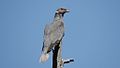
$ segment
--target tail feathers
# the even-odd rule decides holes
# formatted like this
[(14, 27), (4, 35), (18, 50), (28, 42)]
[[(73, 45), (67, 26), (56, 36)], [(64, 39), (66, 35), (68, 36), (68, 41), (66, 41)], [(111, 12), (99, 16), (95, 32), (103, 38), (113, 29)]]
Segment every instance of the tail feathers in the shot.
[(44, 54), (46, 53), (42, 53), (41, 58), (40, 56), (39, 62), (43, 63), (48, 60), (49, 56), (49, 53)]

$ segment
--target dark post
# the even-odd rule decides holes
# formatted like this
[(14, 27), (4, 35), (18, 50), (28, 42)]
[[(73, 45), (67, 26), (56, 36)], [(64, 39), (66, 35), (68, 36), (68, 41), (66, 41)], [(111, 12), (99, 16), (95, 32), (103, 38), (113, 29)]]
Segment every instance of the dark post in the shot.
[(63, 65), (71, 62), (74, 62), (74, 59), (71, 59), (63, 60), (61, 54), (62, 51), (61, 48), (62, 50), (61, 45), (61, 41), (60, 44), (56, 46), (55, 47), (53, 51), (53, 61), (52, 65), (53, 63), (52, 68), (63, 68)]

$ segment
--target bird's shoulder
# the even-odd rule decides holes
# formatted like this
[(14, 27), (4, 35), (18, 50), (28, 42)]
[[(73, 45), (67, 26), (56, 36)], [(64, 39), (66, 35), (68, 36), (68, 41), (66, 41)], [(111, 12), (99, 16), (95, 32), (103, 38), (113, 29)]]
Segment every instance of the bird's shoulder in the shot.
[(46, 24), (44, 30), (45, 35), (46, 34), (50, 32), (50, 24)]
[(47, 34), (51, 32), (54, 27), (55, 24), (53, 23), (49, 23), (45, 25), (44, 33)]

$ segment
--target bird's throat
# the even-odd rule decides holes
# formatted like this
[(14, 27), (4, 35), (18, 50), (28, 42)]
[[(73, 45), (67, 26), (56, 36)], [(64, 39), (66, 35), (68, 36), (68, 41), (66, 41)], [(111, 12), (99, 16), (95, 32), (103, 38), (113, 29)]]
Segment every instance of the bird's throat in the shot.
[(54, 19), (57, 20), (59, 20), (63, 18), (63, 15), (61, 14), (55, 13)]

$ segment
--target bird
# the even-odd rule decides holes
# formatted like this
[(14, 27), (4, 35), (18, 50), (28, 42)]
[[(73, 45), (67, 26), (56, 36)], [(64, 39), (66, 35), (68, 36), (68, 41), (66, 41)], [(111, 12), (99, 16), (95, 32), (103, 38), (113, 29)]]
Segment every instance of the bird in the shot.
[(64, 36), (64, 24), (63, 20), (64, 14), (69, 12), (69, 10), (65, 8), (61, 7), (62, 8), (58, 8), (55, 13), (54, 18), (52, 23), (48, 24), (46, 24), (44, 31), (43, 41), (43, 45), (41, 55), (39, 61), (39, 62), (43, 63), (47, 61), (49, 57), (50, 52), (52, 51), (55, 46), (59, 45), (62, 40)]

